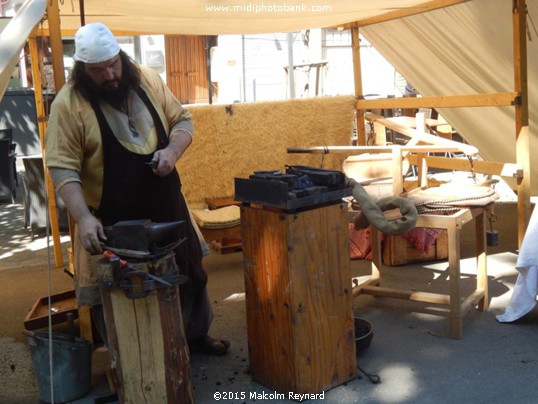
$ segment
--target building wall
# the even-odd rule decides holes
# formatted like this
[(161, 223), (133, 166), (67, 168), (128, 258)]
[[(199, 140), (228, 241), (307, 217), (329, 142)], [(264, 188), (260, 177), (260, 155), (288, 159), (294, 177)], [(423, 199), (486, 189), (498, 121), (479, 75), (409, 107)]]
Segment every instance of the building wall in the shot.
[[(224, 103), (281, 100), (291, 97), (285, 67), (289, 66), (290, 50), (287, 33), (276, 33), (259, 35), (233, 35), (219, 36), (218, 47), (212, 49), (212, 81), (219, 83), (217, 103)], [(326, 61), (326, 66), (320, 70), (318, 95), (338, 95), (353, 94), (354, 90), (351, 38), (349, 31), (323, 30), (318, 29), (292, 33), (292, 56), (294, 65), (309, 64)], [(375, 94), (381, 97), (392, 95), (401, 96), (401, 89), (394, 86), (398, 81), (398, 75), (393, 68), (372, 46), (362, 39), (361, 43), (362, 81), (364, 95)], [(315, 97), (316, 77), (316, 69), (307, 65), (295, 68), (295, 98)]]

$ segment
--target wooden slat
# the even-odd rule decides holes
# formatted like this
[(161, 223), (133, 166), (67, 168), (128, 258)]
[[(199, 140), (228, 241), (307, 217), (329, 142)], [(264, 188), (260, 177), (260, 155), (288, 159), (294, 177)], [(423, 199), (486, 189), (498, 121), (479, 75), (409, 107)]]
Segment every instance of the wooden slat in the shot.
[[(485, 295), (485, 291), (481, 288), (477, 289), (472, 293), (464, 299), (464, 300), (461, 304), (461, 312), (462, 316), (466, 314), (473, 306), (474, 301), (479, 301), (484, 299)], [(479, 307), (480, 309), (480, 304)]]
[[(426, 156), (425, 159), (428, 167), (446, 169), (457, 171), (463, 171), (480, 173), (515, 178), (522, 174), (517, 164), (513, 163), (508, 163), (474, 160), (472, 169), (468, 159), (464, 158), (455, 158), (432, 156)], [(410, 164), (414, 165), (418, 165), (418, 156), (411, 154), (408, 157)]]
[(417, 291), (386, 287), (376, 286), (366, 286), (362, 288), (362, 293), (378, 296), (402, 299), (413, 301), (425, 302), (444, 305), (449, 304), (450, 300), (449, 295)]
[(380, 281), (378, 278), (373, 278), (371, 277), (361, 283), (360, 284), (357, 280), (354, 284), (354, 286), (352, 290), (353, 296), (354, 298), (363, 293), (363, 288), (369, 286), (373, 286), (378, 285)]
[(500, 106), (515, 106), (519, 101), (519, 92), (503, 92), (499, 93), (458, 95), (436, 96), (412, 97), (373, 99), (361, 99), (357, 100), (356, 108), (365, 110), (368, 109), (418, 108), (448, 108), (471, 107)]
[(476, 216), (475, 221), (475, 238), (476, 254), (477, 276), (477, 289), (483, 292), (478, 303), (479, 310), (486, 311), (489, 306), (488, 284), (487, 273), (487, 258), (486, 235), (486, 214)]
[[(399, 133), (419, 140), (422, 142), (433, 145), (443, 146), (449, 148), (459, 148), (464, 154), (472, 156), (478, 154), (478, 150), (476, 147), (451, 140), (446, 139), (423, 132), (419, 131), (390, 118), (384, 118), (378, 115), (370, 113), (365, 114), (366, 119), (372, 122), (377, 122)], [(409, 151), (420, 151), (420, 149), (409, 149)], [(422, 151), (427, 152), (424, 148)]]

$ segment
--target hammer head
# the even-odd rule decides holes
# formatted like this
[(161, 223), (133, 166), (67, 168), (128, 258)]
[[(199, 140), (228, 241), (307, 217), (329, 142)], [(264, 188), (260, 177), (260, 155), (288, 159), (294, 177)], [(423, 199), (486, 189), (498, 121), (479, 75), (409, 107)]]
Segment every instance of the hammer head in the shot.
[(106, 245), (113, 248), (127, 250), (146, 252), (153, 254), (163, 250), (179, 241), (181, 237), (181, 227), (185, 221), (180, 221), (156, 223), (146, 219), (137, 220), (119, 221), (113, 225), (104, 227), (104, 231), (107, 238)]

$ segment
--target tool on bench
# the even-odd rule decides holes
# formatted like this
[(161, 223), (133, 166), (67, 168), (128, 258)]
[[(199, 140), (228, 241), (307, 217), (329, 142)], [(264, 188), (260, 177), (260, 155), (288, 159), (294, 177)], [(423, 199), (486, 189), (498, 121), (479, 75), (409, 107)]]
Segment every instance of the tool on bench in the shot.
[(140, 269), (135, 265), (128, 262), (120, 258), (111, 251), (105, 250), (102, 255), (109, 260), (113, 268), (113, 273), (114, 277), (104, 284), (105, 287), (112, 288), (120, 288), (125, 292), (126, 296), (132, 299), (147, 297), (151, 291), (162, 288), (168, 288), (183, 284), (188, 281), (188, 277), (180, 274), (178, 270), (158, 276), (149, 272), (144, 271)]

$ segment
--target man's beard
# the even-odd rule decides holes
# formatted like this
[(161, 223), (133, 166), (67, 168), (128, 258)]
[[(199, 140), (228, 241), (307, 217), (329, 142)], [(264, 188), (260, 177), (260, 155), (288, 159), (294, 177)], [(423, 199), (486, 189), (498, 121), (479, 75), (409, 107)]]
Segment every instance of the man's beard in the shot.
[(112, 83), (106, 83), (105, 86), (99, 86), (92, 80), (86, 76), (81, 79), (81, 84), (85, 89), (87, 93), (94, 101), (99, 102), (103, 101), (109, 104), (116, 109), (124, 111), (127, 106), (127, 101), (130, 88), (126, 84), (123, 80), (117, 80), (118, 85), (117, 85), (116, 89), (106, 85)]

